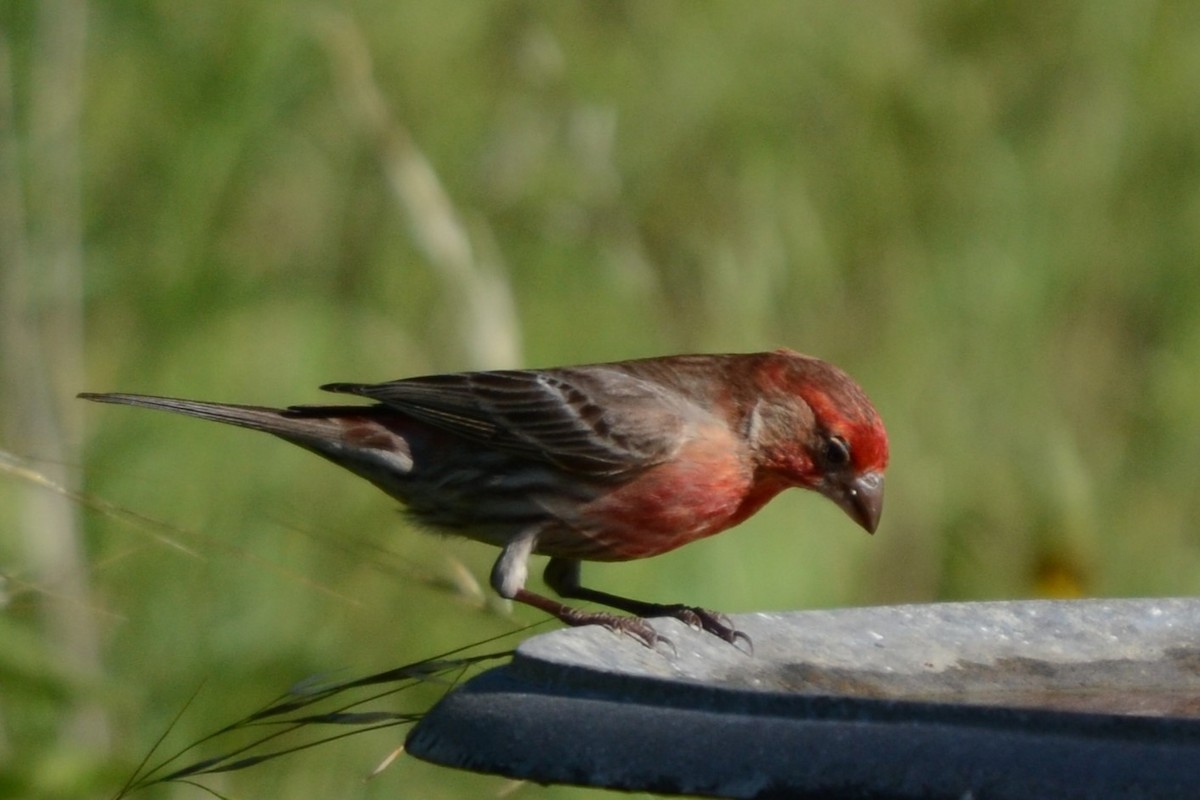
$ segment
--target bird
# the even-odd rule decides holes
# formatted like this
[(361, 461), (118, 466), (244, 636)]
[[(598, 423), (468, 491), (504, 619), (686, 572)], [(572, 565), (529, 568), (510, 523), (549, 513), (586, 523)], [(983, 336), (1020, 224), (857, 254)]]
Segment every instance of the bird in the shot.
[[(865, 393), (847, 373), (823, 360), (784, 348), (758, 353), (673, 355), (555, 368), (458, 372), (371, 383), (329, 383), (320, 389), (374, 401), (370, 404), (294, 405), (283, 408), (218, 403), (127, 393), (80, 393), (87, 400), (168, 411), (266, 432), (313, 452), (367, 480), (400, 502), (418, 526), (500, 547), (489, 579), (498, 596), (542, 610), (569, 626), (598, 624), (652, 646), (665, 639), (645, 619), (671, 616), (731, 643), (750, 642), (724, 615), (698, 606), (641, 601), (585, 587), (581, 582), (581, 561), (617, 562), (658, 555), (741, 524), (782, 491), (796, 486), (830, 499), (869, 534), (880, 522), (889, 449), (884, 423)], [(549, 557), (542, 579), (560, 598), (604, 605), (627, 615), (569, 605), (526, 588), (529, 561), (534, 554)]]

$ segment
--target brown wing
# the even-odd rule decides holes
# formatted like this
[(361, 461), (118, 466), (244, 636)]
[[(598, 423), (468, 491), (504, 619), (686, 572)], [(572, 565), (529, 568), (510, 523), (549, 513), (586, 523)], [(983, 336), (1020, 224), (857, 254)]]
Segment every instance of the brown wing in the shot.
[(666, 461), (678, 448), (689, 416), (700, 411), (660, 384), (607, 366), (578, 368), (460, 373), (406, 379), (380, 384), (328, 384), (322, 389), (368, 397), (458, 436), (530, 458), (546, 461), (566, 470), (595, 477), (613, 476)]

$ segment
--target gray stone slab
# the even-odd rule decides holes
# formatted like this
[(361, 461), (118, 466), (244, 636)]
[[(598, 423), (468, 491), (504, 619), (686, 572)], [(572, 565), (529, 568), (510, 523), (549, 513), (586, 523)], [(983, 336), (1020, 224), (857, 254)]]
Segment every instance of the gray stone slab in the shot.
[(753, 656), (669, 619), (654, 624), (675, 646), (653, 650), (599, 628), (564, 629), (523, 642), (511, 664), (483, 674), (443, 699), (409, 735), (408, 752), (436, 763), (537, 781), (718, 797), (905, 798), (1200, 798), (1200, 599), (1161, 599), (945, 604), (736, 616), (733, 622), (755, 642)]

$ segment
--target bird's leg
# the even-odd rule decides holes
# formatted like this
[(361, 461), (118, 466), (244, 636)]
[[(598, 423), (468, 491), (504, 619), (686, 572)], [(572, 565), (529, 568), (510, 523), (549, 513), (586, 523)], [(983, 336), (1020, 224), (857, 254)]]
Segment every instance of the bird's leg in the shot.
[(692, 627), (706, 631), (736, 646), (740, 639), (752, 650), (752, 642), (748, 636), (732, 627), (724, 614), (702, 608), (680, 604), (664, 604), (635, 600), (584, 587), (580, 583), (580, 562), (575, 559), (551, 557), (543, 574), (545, 583), (562, 597), (590, 601), (628, 612), (641, 617), (673, 617)]
[(648, 623), (637, 617), (627, 617), (605, 612), (583, 610), (569, 606), (524, 588), (527, 577), (527, 562), (536, 543), (537, 533), (535, 529), (512, 540), (504, 547), (492, 570), (491, 585), (500, 596), (537, 608), (555, 617), (569, 626), (601, 625), (615, 632), (628, 634), (650, 648), (661, 642), (671, 645), (669, 640), (657, 634)]

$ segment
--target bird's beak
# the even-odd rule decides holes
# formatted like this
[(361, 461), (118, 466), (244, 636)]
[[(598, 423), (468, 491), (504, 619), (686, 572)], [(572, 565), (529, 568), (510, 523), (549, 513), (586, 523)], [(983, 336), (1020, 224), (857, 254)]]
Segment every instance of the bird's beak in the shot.
[(832, 500), (856, 522), (868, 532), (873, 534), (876, 530), (881, 516), (884, 492), (884, 475), (879, 472), (867, 472), (847, 480), (829, 484), (823, 493)]

